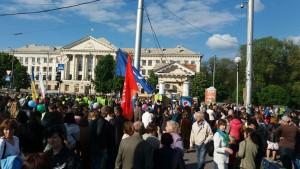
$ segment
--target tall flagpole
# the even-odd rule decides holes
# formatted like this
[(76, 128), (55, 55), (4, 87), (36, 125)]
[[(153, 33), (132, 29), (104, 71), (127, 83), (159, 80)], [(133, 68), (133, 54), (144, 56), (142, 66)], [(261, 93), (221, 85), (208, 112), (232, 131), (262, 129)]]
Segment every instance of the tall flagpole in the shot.
[(253, 18), (254, 4), (254, 0), (248, 0), (248, 12), (247, 31), (247, 46), (246, 65), (246, 111), (249, 115), (251, 113), (251, 109), (252, 103), (251, 104), (252, 90), (252, 75), (253, 73), (252, 60), (253, 34)]
[(136, 34), (135, 45), (134, 62), (134, 66), (138, 71), (140, 67), (141, 48), (142, 31), (143, 19), (143, 8), (144, 0), (139, 0), (138, 3), (137, 17)]

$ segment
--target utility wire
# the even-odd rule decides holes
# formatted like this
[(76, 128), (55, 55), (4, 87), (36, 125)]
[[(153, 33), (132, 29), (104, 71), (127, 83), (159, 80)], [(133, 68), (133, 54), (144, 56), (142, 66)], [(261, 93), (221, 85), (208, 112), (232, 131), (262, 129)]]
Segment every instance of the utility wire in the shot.
[(147, 18), (148, 21), (152, 32), (153, 37), (156, 43), (157, 48), (159, 48), (161, 52), (161, 53), (164, 57), (164, 54), (159, 41), (157, 37), (156, 33), (153, 27), (148, 13), (146, 7), (144, 7), (144, 10), (146, 14)]
[[(162, 8), (163, 8), (176, 17), (184, 22), (189, 25), (196, 30), (198, 30), (207, 34), (212, 35), (210, 36), (214, 35), (214, 34), (203, 29), (199, 27), (194, 25), (182, 17), (179, 16), (172, 11), (168, 8), (163, 5), (162, 6), (162, 2), (158, 2), (155, 0), (152, 1), (157, 4)], [(228, 40), (218, 36), (215, 37), (217, 38), (224, 41), (235, 44), (240, 45), (241, 45), (240, 43)]]
[(92, 0), (94, 1), (89, 1), (76, 4), (60, 7), (49, 9), (42, 10), (36, 11), (23, 12), (9, 13), (0, 14), (0, 18), (2, 16), (8, 16), (19, 15), (32, 14), (43, 13), (53, 11), (60, 10), (64, 9), (71, 8), (75, 7), (89, 4), (101, 1), (102, 0)]

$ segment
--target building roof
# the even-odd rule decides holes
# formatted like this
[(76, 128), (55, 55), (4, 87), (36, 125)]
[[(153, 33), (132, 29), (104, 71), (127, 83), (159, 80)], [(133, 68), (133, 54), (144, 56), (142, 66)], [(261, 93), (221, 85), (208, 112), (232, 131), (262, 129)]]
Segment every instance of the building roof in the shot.
[[(194, 55), (200, 55), (201, 57), (201, 54), (199, 54), (190, 50), (191, 49), (188, 49), (180, 45), (178, 45), (174, 48), (161, 48), (163, 49), (155, 48), (143, 48), (142, 47), (141, 52), (143, 55), (148, 54), (160, 54), (158, 55), (163, 54), (185, 54), (189, 55), (187, 54)], [(121, 49), (129, 53), (134, 53), (134, 48), (123, 48)]]
[[(196, 68), (193, 70), (191, 65), (193, 64), (186, 64), (184, 65), (174, 62), (170, 63), (166, 63), (154, 65), (156, 66), (153, 69), (153, 70), (155, 73), (156, 74), (170, 74), (170, 72), (165, 72), (166, 70), (171, 68), (175, 66), (176, 67), (179, 69), (183, 70), (184, 74), (188, 76), (189, 75), (194, 75), (195, 73)], [(190, 67), (187, 67), (188, 66)]]
[(85, 37), (80, 39), (74, 42), (73, 42), (70, 44), (64, 46), (63, 49), (69, 49), (82, 43), (89, 40), (93, 40), (111, 49), (116, 49), (116, 47), (110, 42), (106, 39), (105, 38), (101, 38), (97, 39), (91, 36), (87, 36)]
[(31, 44), (18, 48), (14, 49), (15, 52), (30, 52), (28, 51), (33, 52), (31, 51), (38, 52), (42, 52), (55, 51), (60, 49), (62, 47), (54, 46), (47, 46), (32, 44)]

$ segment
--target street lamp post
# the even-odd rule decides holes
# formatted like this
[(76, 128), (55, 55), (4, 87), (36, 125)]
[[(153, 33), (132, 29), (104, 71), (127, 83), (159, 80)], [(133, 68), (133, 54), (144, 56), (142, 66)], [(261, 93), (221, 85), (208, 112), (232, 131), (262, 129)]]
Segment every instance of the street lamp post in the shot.
[(238, 99), (239, 95), (239, 64), (241, 60), (241, 57), (237, 56), (238, 57), (235, 57), (234, 61), (236, 64), (236, 74), (237, 72), (236, 77), (236, 105), (237, 107), (239, 103)]
[(11, 51), (12, 52), (10, 52), (12, 56), (11, 65), (11, 75), (10, 88), (12, 91), (13, 87), (14, 77), (13, 79), (14, 71), (14, 49), (10, 47), (9, 47)]

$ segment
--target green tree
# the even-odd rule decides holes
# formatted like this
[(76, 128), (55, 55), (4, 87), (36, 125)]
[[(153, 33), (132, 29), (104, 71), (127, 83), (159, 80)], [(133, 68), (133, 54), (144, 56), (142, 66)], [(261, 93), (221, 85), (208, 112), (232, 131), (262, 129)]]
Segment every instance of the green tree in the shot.
[[(231, 99), (234, 91), (235, 93), (236, 83), (236, 66), (232, 59), (225, 58), (216, 58), (215, 69), (215, 86), (214, 86), (217, 90), (217, 101), (220, 102), (235, 101)], [(205, 64), (204, 69), (208, 72), (209, 80), (209, 84), (213, 85), (213, 71), (214, 59), (213, 57), (209, 59), (207, 63), (203, 63)]]
[(26, 67), (22, 66), (18, 59), (17, 58), (6, 53), (0, 53), (0, 79), (1, 77), (0, 84), (2, 86), (3, 86), (8, 82), (5, 82), (6, 70), (12, 70), (12, 64), (13, 66), (13, 73), (12, 71), (13, 76), (13, 80), (12, 87), (16, 89), (18, 92), (22, 87), (22, 89), (26, 89), (29, 88), (30, 84), (30, 79), (28, 73), (27, 75), (27, 71)]
[(291, 99), (290, 106), (294, 108), (300, 108), (300, 81), (299, 81), (297, 82), (296, 82), (292, 85), (291, 90)]
[(114, 84), (116, 78), (115, 77), (115, 62), (112, 55), (107, 55), (100, 58), (97, 65), (96, 64), (95, 73), (95, 79), (93, 82), (96, 87), (95, 88), (97, 92), (105, 93), (109, 93), (113, 91), (115, 89), (117, 89), (113, 87), (117, 85)]
[(263, 88), (259, 94), (258, 101), (259, 101), (258, 103), (262, 105), (287, 105), (289, 102), (289, 97), (288, 93), (283, 87), (276, 85), (269, 85), (264, 88)]
[(149, 72), (149, 76), (147, 80), (150, 85), (155, 89), (157, 84), (158, 84), (158, 78), (154, 73), (152, 70)]
[(207, 74), (204, 72), (199, 72), (201, 73), (196, 73), (194, 77), (191, 80), (191, 96), (193, 97), (197, 97), (201, 99), (202, 100), (204, 100), (205, 92), (205, 90), (208, 86), (209, 88), (209, 83), (207, 78)]

